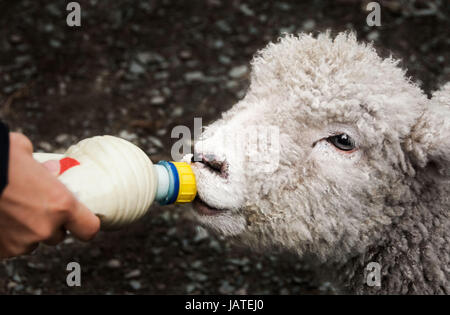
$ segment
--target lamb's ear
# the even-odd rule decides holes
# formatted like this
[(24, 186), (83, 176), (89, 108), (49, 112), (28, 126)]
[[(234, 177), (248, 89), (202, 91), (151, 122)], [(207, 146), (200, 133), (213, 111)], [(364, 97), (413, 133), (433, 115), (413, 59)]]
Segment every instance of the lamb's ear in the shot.
[(409, 150), (412, 155), (412, 159), (418, 167), (423, 168), (429, 166), (435, 168), (442, 175), (450, 178), (450, 83), (448, 83), (439, 90), (435, 92), (427, 107), (412, 131), (409, 146)]

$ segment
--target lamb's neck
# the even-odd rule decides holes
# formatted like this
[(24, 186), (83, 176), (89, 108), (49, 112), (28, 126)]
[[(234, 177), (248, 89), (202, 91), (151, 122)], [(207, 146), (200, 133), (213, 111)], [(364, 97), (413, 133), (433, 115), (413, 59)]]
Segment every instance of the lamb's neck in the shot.
[[(342, 283), (347, 283), (346, 288), (350, 293), (371, 294), (450, 294), (450, 286), (449, 272), (450, 264), (450, 240), (448, 210), (435, 205), (438, 203), (419, 206), (406, 210), (404, 215), (386, 231), (386, 238), (380, 243), (371, 247), (362, 255), (353, 258), (340, 270)], [(377, 277), (378, 267), (380, 271), (380, 277)]]

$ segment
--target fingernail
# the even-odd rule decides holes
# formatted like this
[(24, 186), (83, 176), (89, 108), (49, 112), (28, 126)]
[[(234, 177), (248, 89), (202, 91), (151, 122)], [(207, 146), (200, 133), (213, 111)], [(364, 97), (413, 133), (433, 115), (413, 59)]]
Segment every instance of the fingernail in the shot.
[(59, 174), (60, 170), (60, 164), (58, 160), (50, 160), (43, 163), (43, 164), (50, 172), (51, 173), (56, 176)]

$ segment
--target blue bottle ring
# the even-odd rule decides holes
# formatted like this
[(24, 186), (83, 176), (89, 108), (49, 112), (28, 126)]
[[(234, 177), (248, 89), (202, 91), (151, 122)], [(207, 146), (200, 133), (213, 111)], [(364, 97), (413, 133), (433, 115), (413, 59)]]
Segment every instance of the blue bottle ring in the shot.
[(164, 166), (168, 172), (169, 176), (169, 189), (167, 195), (163, 200), (159, 201), (160, 206), (161, 205), (166, 205), (174, 203), (177, 199), (179, 191), (179, 177), (178, 172), (174, 164), (170, 162), (164, 161), (159, 161), (157, 164)]
[(179, 177), (178, 172), (174, 164), (170, 162), (168, 162), (169, 165), (172, 171), (174, 182), (174, 188), (173, 193), (171, 196), (167, 196), (169, 197), (169, 204), (175, 203), (175, 202), (177, 199), (179, 191)]

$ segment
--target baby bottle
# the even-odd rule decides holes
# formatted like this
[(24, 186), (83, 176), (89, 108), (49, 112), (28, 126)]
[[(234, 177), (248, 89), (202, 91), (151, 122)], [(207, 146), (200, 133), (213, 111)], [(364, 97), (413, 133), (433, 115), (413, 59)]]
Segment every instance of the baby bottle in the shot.
[(162, 205), (192, 202), (197, 194), (195, 177), (189, 164), (181, 162), (160, 161), (154, 165), (147, 155), (135, 145), (123, 139), (111, 136), (97, 136), (91, 138), (87, 138), (72, 146), (63, 154), (43, 153), (34, 153), (33, 157), (40, 162), (51, 160), (58, 160), (60, 164), (60, 171), (58, 178), (76, 197), (81, 202), (100, 218), (103, 229), (116, 229), (138, 220), (144, 215), (155, 200)]

